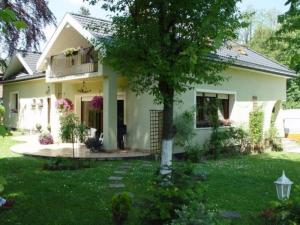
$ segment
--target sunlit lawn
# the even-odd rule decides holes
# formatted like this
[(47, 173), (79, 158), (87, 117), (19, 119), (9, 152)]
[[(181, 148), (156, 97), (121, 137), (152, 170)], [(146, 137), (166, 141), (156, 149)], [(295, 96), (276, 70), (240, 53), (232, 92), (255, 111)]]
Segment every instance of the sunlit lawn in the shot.
[[(42, 169), (43, 165), (47, 160), (38, 158), (24, 157), (10, 152), (9, 147), (15, 143), (10, 137), (0, 138), (0, 175), (6, 179), (8, 184), (3, 194), (6, 197), (12, 197), (16, 199), (16, 205), (12, 210), (0, 212), (0, 224), (15, 225), (102, 225), (111, 225), (111, 196), (121, 190), (110, 189), (108, 178), (124, 161), (92, 161), (92, 168), (75, 171), (46, 171)], [(288, 177), (296, 184), (300, 184), (300, 154), (268, 153), (260, 155), (244, 156), (202, 163), (197, 165), (200, 170), (208, 172), (208, 181), (202, 183), (206, 188), (209, 205), (221, 210), (231, 210), (242, 213), (242, 219), (232, 221), (232, 224), (260, 224), (259, 213), (271, 200), (276, 200), (275, 188), (273, 182), (285, 170)], [(138, 203), (144, 194), (155, 171), (155, 165), (151, 168), (143, 167), (141, 160), (132, 160), (133, 165), (124, 178), (125, 190), (134, 194), (135, 208), (131, 214), (129, 224), (140, 225), (137, 219), (139, 212)]]

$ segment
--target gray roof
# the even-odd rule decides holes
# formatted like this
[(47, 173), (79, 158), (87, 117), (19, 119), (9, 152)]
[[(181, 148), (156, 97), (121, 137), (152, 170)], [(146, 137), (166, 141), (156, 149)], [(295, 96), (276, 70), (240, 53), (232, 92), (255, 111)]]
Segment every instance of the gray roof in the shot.
[(38, 71), (36, 71), (36, 67), (39, 57), (40, 59), (41, 53), (37, 52), (30, 52), (22, 51), (18, 51), (22, 56), (24, 60), (33, 72), (34, 73)]
[(291, 77), (296, 76), (295, 71), (291, 70), (287, 67), (275, 61), (270, 59), (263, 55), (247, 47), (232, 41), (230, 41), (223, 46), (217, 51), (217, 55), (214, 55), (218, 58), (228, 60), (232, 60), (232, 64), (237, 66), (269, 72), (277, 74)]
[[(296, 76), (296, 73), (285, 66), (268, 58), (263, 55), (237, 43), (233, 41), (229, 42), (218, 50), (216, 55), (214, 55), (214, 58), (218, 58), (224, 60), (232, 60), (232, 65), (236, 66), (272, 73), (285, 76), (292, 77)], [(109, 36), (111, 33), (111, 22), (97, 18), (71, 13), (69, 14), (78, 21), (83, 27), (89, 31), (95, 36)], [(240, 48), (243, 50), (240, 51), (236, 48)], [(94, 28), (97, 27), (97, 29)]]
[(80, 14), (70, 13), (70, 15), (74, 18), (81, 24), (83, 28), (87, 30), (95, 36), (109, 36), (111, 33), (111, 22), (109, 21), (93, 17), (81, 15)]

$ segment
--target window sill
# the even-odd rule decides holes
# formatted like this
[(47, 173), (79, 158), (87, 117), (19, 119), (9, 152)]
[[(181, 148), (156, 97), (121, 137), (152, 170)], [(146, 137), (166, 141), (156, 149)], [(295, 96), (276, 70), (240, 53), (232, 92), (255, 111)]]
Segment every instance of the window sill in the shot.
[[(211, 130), (214, 128), (210, 127), (201, 127), (197, 128), (197, 127), (193, 129), (198, 130)], [(224, 129), (229, 128), (232, 126), (221, 126), (218, 128)]]

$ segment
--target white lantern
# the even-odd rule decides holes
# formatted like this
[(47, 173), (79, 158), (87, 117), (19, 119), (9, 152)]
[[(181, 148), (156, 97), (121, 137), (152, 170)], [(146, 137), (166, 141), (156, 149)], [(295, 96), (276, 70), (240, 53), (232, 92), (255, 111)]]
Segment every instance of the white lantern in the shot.
[(283, 170), (282, 176), (280, 177), (274, 182), (276, 187), (277, 195), (278, 199), (280, 200), (284, 200), (289, 199), (291, 188), (291, 187), (293, 183), (290, 179), (285, 176), (285, 172)]

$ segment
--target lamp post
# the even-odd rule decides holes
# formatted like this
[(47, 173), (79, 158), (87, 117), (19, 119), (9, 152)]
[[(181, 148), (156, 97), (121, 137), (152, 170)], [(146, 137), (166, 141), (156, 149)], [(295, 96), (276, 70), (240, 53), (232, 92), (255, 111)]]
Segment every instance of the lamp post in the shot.
[(285, 172), (283, 170), (282, 176), (280, 177), (274, 182), (276, 187), (277, 195), (278, 199), (281, 200), (285, 200), (289, 199), (291, 188), (291, 187), (293, 183), (290, 179), (285, 176)]

